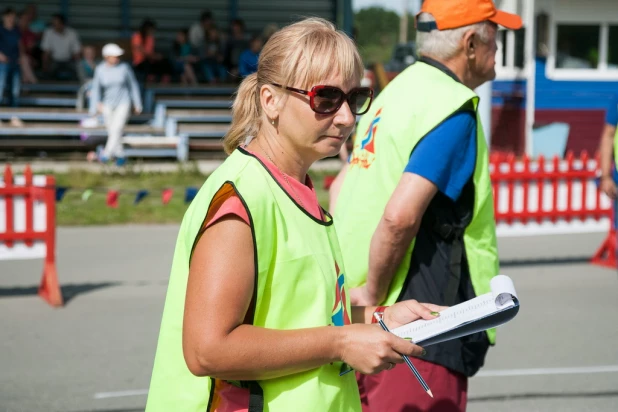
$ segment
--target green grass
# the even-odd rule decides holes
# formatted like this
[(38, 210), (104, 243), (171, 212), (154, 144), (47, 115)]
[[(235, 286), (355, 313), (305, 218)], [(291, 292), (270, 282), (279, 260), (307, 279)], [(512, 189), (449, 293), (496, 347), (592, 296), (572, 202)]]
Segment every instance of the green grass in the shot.
[[(201, 173), (196, 169), (187, 169), (169, 173), (147, 173), (129, 169), (123, 173), (115, 172), (97, 173), (74, 170), (67, 173), (45, 173), (55, 175), (57, 187), (69, 187), (63, 199), (56, 203), (57, 225), (64, 226), (102, 225), (119, 224), (143, 224), (180, 223), (189, 204), (184, 201), (185, 189), (192, 186), (200, 188), (208, 176)], [(334, 173), (310, 172), (321, 204), (326, 209), (328, 205), (328, 192), (323, 189), (324, 176)], [(119, 190), (118, 208), (111, 208), (106, 205), (107, 190)], [(167, 188), (174, 190), (171, 200), (166, 206), (162, 202), (162, 191)], [(139, 204), (133, 204), (138, 191), (143, 189), (151, 192)], [(86, 202), (82, 200), (82, 195), (86, 189), (92, 189), (93, 193)]]

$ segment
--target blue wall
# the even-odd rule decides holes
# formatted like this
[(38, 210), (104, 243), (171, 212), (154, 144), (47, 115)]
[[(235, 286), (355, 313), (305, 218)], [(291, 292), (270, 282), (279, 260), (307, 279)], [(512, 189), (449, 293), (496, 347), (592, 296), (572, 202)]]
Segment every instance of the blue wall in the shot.
[[(536, 64), (536, 99), (535, 104), (537, 110), (578, 110), (605, 110), (614, 94), (618, 94), (618, 81), (561, 81), (548, 79), (545, 75), (546, 65), (545, 59), (538, 58)], [(514, 105), (525, 108), (526, 80), (497, 80), (493, 82), (494, 96), (492, 100), (493, 106)]]

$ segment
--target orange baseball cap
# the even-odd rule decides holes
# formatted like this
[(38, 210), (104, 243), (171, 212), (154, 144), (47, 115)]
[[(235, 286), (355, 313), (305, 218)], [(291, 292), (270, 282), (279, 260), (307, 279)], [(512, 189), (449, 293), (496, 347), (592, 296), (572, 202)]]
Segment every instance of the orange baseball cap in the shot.
[(490, 21), (506, 28), (515, 30), (522, 27), (522, 21), (521, 17), (515, 14), (505, 12), (497, 9), (492, 0), (425, 0), (422, 6), (419, 14), (424, 12), (430, 14), (434, 17), (435, 22), (416, 22), (416, 26), (418, 31), (428, 32), (436, 29), (441, 30), (452, 29), (470, 25), (486, 21)]

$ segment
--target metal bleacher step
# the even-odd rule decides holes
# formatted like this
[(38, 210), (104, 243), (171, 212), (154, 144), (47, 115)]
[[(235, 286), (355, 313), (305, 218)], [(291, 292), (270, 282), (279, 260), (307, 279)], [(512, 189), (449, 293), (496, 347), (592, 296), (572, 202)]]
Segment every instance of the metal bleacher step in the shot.
[(229, 129), (229, 124), (222, 125), (210, 124), (179, 124), (178, 129), (179, 133), (187, 135), (190, 139), (198, 138), (205, 139), (218, 139), (222, 138)]
[(232, 120), (231, 110), (227, 109), (205, 109), (207, 110), (200, 109), (190, 110), (182, 109), (171, 109), (167, 111), (167, 116), (174, 119), (179, 123), (230, 123)]
[[(54, 123), (31, 123), (27, 122), (21, 127), (3, 126), (0, 130), (0, 136), (40, 137), (45, 136), (80, 136), (84, 134), (91, 136), (107, 136), (107, 132), (104, 127), (88, 128), (80, 127), (77, 125), (65, 125)], [(129, 125), (124, 128), (124, 132), (128, 134), (147, 134), (151, 135), (164, 134), (164, 128), (157, 128), (147, 125)]]
[(23, 96), (18, 99), (20, 106), (28, 106), (51, 107), (75, 107), (76, 103), (76, 98), (74, 97), (55, 96), (37, 95), (26, 95), (28, 96)]
[[(26, 107), (18, 108), (3, 108), (0, 112), (0, 120), (5, 121), (16, 117), (23, 121), (34, 122), (78, 122), (86, 118), (91, 117), (86, 111), (79, 112), (72, 108), (52, 108)], [(129, 122), (134, 123), (143, 123), (152, 119), (152, 115), (149, 114), (131, 115)]]
[(168, 108), (184, 108), (207, 109), (227, 109), (231, 108), (233, 101), (230, 99), (213, 98), (201, 97), (203, 96), (193, 97), (180, 96), (174, 97), (170, 96), (163, 99), (157, 99), (156, 102), (164, 105)]

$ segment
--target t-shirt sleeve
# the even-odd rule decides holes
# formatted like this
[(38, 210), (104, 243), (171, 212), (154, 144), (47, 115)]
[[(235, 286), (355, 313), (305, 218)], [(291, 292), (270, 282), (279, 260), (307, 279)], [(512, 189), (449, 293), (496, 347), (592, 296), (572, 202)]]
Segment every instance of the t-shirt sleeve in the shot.
[(242, 219), (245, 223), (250, 224), (248, 214), (244, 206), (238, 197), (234, 195), (228, 198), (219, 208), (213, 217), (205, 223), (204, 228), (206, 229), (224, 217), (230, 215), (235, 215)]
[(453, 200), (457, 200), (466, 184), (474, 172), (476, 160), (476, 119), (473, 111), (462, 111), (454, 114), (426, 135), (416, 146), (411, 155), (404, 172), (416, 174), (425, 178), (435, 184), (441, 192)]
[(41, 45), (41, 49), (46, 52), (51, 50), (51, 36), (50, 29), (46, 29), (43, 34)]
[(617, 93), (611, 100), (610, 104), (607, 109), (606, 114), (606, 124), (616, 127), (618, 124), (618, 94)]

